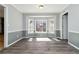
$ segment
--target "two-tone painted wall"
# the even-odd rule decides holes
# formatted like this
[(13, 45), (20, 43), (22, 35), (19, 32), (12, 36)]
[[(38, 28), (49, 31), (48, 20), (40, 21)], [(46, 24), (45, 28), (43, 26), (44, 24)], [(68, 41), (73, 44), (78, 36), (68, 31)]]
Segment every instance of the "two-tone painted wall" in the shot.
[(22, 32), (23, 28), (22, 30), (23, 26), (22, 23), (23, 25), (22, 20), (23, 20), (22, 17), (22, 13), (12, 6), (8, 4), (6, 5), (7, 7), (7, 14), (8, 18), (7, 16), (8, 20), (8, 40), (7, 41), (8, 45), (10, 45), (15, 42), (23, 36), (23, 30)]
[(68, 12), (68, 34), (69, 32), (68, 36), (68, 40), (71, 45), (72, 43), (72, 45), (77, 47), (78, 49), (79, 47), (79, 4), (74, 4), (70, 5), (61, 13)]

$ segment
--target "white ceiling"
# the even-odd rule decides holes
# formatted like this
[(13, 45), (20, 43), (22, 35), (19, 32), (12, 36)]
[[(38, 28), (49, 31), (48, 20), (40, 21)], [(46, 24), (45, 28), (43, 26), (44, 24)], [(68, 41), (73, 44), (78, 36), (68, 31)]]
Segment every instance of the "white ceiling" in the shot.
[(13, 6), (23, 13), (59, 13), (63, 11), (68, 5), (69, 4), (45, 4), (43, 9), (38, 8), (39, 5), (35, 4), (13, 4), (15, 5), (11, 5)]

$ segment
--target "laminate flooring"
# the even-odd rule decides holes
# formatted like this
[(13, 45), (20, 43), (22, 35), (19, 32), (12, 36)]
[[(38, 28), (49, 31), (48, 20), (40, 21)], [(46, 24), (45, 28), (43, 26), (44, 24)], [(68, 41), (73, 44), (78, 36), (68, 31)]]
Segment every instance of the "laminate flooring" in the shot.
[[(43, 41), (42, 39), (44, 38), (40, 38), (42, 40), (37, 40), (38, 38), (32, 38), (28, 39), (30, 38), (26, 39), (27, 38), (23, 39), (9, 47), (4, 49), (0, 51), (0, 54), (78, 54), (79, 52), (79, 50), (76, 49), (69, 45), (67, 41), (65, 40), (57, 40), (59, 41), (52, 39), (54, 38), (48, 38), (49, 40), (44, 41), (45, 39), (45, 37)], [(47, 38), (46, 37), (46, 39), (47, 39)], [(31, 40), (30, 41), (30, 39), (31, 39)], [(51, 40), (51, 41), (50, 42), (50, 40)]]
[(4, 47), (4, 38), (3, 34), (0, 34), (0, 49)]

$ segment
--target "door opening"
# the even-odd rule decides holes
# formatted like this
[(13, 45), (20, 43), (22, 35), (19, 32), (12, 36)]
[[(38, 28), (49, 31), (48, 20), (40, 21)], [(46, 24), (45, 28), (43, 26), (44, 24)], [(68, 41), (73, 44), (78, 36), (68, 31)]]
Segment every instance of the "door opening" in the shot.
[(0, 5), (0, 49), (4, 48), (4, 7)]
[(62, 39), (68, 39), (68, 13), (65, 13), (62, 17)]

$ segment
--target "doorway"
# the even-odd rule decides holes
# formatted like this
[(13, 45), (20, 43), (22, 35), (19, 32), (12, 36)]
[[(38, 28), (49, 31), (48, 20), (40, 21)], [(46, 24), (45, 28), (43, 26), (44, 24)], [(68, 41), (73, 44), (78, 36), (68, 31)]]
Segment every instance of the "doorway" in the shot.
[(62, 17), (62, 39), (68, 39), (68, 13), (65, 13)]
[(4, 48), (4, 7), (0, 5), (0, 49)]

